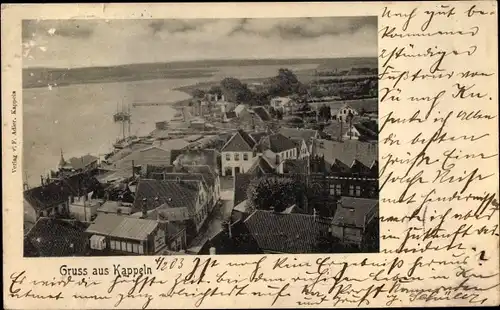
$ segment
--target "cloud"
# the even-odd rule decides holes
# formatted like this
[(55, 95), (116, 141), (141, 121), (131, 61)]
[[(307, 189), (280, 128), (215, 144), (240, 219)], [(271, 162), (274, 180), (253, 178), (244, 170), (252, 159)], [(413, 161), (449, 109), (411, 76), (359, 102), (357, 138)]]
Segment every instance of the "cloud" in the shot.
[(313, 18), (310, 17), (306, 18), (276, 19), (241, 19), (236, 27), (232, 30), (231, 35), (235, 35), (240, 33), (247, 34), (253, 34), (268, 37), (279, 37), (285, 39), (290, 39), (315, 38), (323, 36), (336, 36), (348, 34), (353, 34), (364, 27), (377, 28), (377, 21), (376, 17), (323, 17)]
[(80, 38), (89, 38), (93, 33), (97, 23), (89, 20), (23, 20), (22, 33), (23, 39), (31, 38), (38, 35), (44, 35), (53, 29), (55, 29), (52, 35), (77, 39)]
[(200, 30), (205, 24), (211, 23), (215, 22), (213, 20), (203, 19), (182, 20), (180, 19), (171, 19), (169, 20), (155, 20), (151, 21), (148, 25), (152, 30), (154, 34), (162, 31), (166, 31), (170, 33), (178, 33), (194, 31)]
[(63, 67), (88, 66), (101, 66), (133, 63), (178, 61), (204, 59), (265, 58), (310, 58), (364, 56), (377, 57), (377, 17), (322, 17), (318, 18), (271, 18), (249, 19), (215, 19), (127, 20), (32, 20), (23, 22), (23, 44), (31, 46), (46, 46), (45, 52), (37, 48), (31, 50), (29, 57), (25, 57), (23, 64), (25, 67), (40, 66)]

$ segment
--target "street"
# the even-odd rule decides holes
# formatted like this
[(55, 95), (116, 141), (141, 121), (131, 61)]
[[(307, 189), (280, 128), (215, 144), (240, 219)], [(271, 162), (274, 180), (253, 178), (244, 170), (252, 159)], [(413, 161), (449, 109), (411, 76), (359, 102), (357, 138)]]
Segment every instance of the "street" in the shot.
[(206, 242), (211, 238), (218, 234), (222, 229), (222, 223), (230, 218), (232, 212), (233, 204), (233, 200), (234, 190), (226, 190), (221, 192), (221, 197), (220, 204), (216, 205), (213, 211), (207, 218), (205, 223), (201, 229), (197, 237), (193, 240), (189, 246), (188, 252), (193, 253), (197, 253)]

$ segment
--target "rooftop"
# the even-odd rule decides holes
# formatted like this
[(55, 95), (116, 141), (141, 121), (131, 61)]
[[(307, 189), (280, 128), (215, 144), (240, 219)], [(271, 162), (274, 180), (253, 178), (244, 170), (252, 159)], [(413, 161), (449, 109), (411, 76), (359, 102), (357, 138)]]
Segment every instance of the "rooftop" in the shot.
[(127, 239), (144, 240), (157, 228), (159, 223), (155, 220), (145, 219), (108, 214), (99, 214), (92, 225), (91, 224), (85, 232), (90, 233), (101, 234), (116, 237)]
[(319, 230), (319, 227), (315, 220), (314, 216), (294, 213), (287, 214), (277, 213), (271, 211), (255, 210), (244, 222), (244, 224), (253, 238), (257, 243), (260, 249), (272, 252), (301, 254), (306, 253), (312, 253), (316, 251), (316, 235)]
[(67, 200), (69, 195), (65, 190), (61, 182), (52, 182), (47, 185), (35, 187), (28, 190), (24, 191), (24, 197), (29, 204), (36, 210), (43, 210), (50, 207), (63, 202)]
[(196, 149), (198, 150), (190, 149), (182, 149), (180, 150), (171, 150), (170, 164), (174, 164), (175, 161), (184, 166), (189, 165), (207, 165), (211, 167), (215, 170), (217, 167), (217, 160), (219, 153), (216, 149)]
[(206, 165), (184, 165), (180, 166), (166, 165), (161, 166), (153, 165), (147, 165), (146, 170), (145, 177), (149, 179), (155, 179), (159, 180), (170, 179), (176, 179), (175, 175), (184, 180), (198, 180), (203, 182), (208, 186), (214, 186), (216, 181), (217, 175), (210, 166)]
[(275, 165), (266, 156), (260, 155), (254, 162), (247, 172), (248, 174), (259, 175), (273, 173), (275, 172)]
[(222, 148), (221, 152), (227, 152), (244, 151), (251, 152), (256, 143), (256, 141), (245, 131), (240, 129), (235, 133), (231, 137)]
[(97, 212), (109, 213), (122, 214), (127, 215), (131, 213), (132, 208), (132, 204), (127, 204), (116, 201), (106, 201), (98, 208)]
[(100, 185), (96, 178), (85, 173), (78, 173), (69, 177), (54, 181), (44, 185), (32, 188), (23, 192), (24, 197), (31, 206), (37, 210), (43, 210), (65, 201), (71, 196), (79, 196), (86, 192), (87, 193), (94, 191), (101, 190)]
[(170, 150), (165, 149), (159, 146), (149, 146), (149, 147), (139, 150), (134, 151), (125, 157), (113, 163), (112, 168), (119, 170), (127, 169), (131, 169), (132, 165), (136, 166), (150, 164), (170, 164)]
[(311, 129), (307, 129), (291, 128), (283, 127), (279, 129), (279, 133), (289, 138), (299, 138), (304, 139), (307, 143), (311, 139), (317, 137), (319, 131)]
[(307, 160), (303, 159), (285, 159), (283, 169), (285, 173), (293, 173), (300, 174), (307, 173), (308, 167), (308, 165)]
[(88, 240), (84, 233), (87, 225), (81, 223), (76, 221), (71, 221), (41, 217), (34, 226), (24, 238), (24, 255), (28, 257), (36, 256), (47, 257), (57, 257), (78, 256), (83, 255), (87, 252)]
[(258, 144), (257, 148), (261, 151), (267, 150), (268, 149), (275, 153), (279, 153), (296, 148), (296, 144), (290, 139), (281, 134), (277, 133), (278, 134), (272, 134), (266, 137), (262, 138)]
[(271, 121), (272, 119), (272, 118), (268, 111), (264, 107), (258, 106), (259, 107), (255, 107), (252, 109), (253, 111), (260, 119), (261, 120), (265, 122), (266, 121)]
[(313, 145), (313, 153), (320, 156), (324, 156), (325, 161), (331, 166), (336, 160), (338, 160), (350, 168), (356, 159), (365, 166), (370, 168), (374, 162), (378, 161), (378, 143), (372, 142), (365, 142), (354, 140), (342, 141), (344, 142), (327, 140), (317, 140)]
[(256, 177), (255, 176), (250, 174), (242, 173), (240, 174), (236, 174), (234, 180), (235, 185), (234, 188), (234, 206), (236, 206), (242, 202), (247, 199), (247, 189), (250, 184), (251, 180)]
[(193, 181), (172, 181), (148, 179), (140, 179), (138, 185), (135, 196), (134, 206), (134, 210), (141, 211), (144, 197), (147, 199), (147, 209), (149, 210), (157, 208), (161, 205), (165, 205), (169, 208), (178, 208), (187, 207), (189, 210), (194, 212), (198, 197), (199, 187), (199, 182)]
[(352, 226), (360, 228), (364, 227), (365, 222), (365, 218), (373, 208), (378, 208), (378, 200), (376, 199), (359, 198), (351, 197), (341, 197), (338, 204), (332, 223), (335, 225), (341, 225)]

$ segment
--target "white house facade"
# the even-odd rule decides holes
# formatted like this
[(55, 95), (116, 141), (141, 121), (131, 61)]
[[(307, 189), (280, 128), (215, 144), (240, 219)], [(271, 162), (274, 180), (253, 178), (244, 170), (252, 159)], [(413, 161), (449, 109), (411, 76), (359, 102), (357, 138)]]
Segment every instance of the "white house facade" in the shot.
[(356, 110), (349, 106), (347, 105), (345, 105), (337, 111), (336, 115), (336, 119), (345, 122), (347, 122), (347, 116), (350, 114), (352, 114), (352, 116), (356, 116), (360, 114), (356, 111)]

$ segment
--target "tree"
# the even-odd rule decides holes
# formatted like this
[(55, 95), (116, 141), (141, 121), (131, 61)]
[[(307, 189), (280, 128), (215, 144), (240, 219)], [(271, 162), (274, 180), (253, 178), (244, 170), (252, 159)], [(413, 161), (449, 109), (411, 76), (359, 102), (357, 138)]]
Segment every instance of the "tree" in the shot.
[(315, 87), (309, 90), (309, 95), (314, 98), (320, 98), (324, 96), (324, 92), (319, 88), (317, 87)]
[(215, 94), (219, 96), (222, 95), (222, 89), (219, 85), (215, 85), (211, 87), (209, 91), (210, 94)]
[(300, 112), (307, 112), (311, 111), (311, 106), (307, 103), (303, 103), (298, 109), (297, 111)]
[(296, 184), (292, 178), (276, 176), (265, 176), (263, 177), (252, 180), (247, 191), (247, 197), (249, 197), (250, 206), (255, 209), (264, 210), (273, 210), (277, 212), (281, 212), (296, 203), (296, 194), (300, 187)]
[(228, 101), (239, 103), (245, 103), (252, 99), (252, 94), (248, 88), (246, 84), (244, 84), (239, 80), (235, 78), (226, 78), (221, 81), (221, 88), (222, 92)]
[(278, 70), (278, 75), (270, 79), (269, 84), (270, 85), (269, 90), (269, 94), (272, 96), (287, 96), (293, 94), (297, 94), (302, 93), (306, 91), (300, 82), (295, 74), (289, 69), (282, 68)]
[(276, 118), (277, 114), (277, 112), (275, 108), (271, 107), (269, 107), (269, 114), (270, 114), (272, 118)]
[(281, 110), (277, 109), (275, 110), (276, 112), (276, 117), (278, 120), (282, 120), (283, 118), (283, 112)]
[(322, 105), (319, 109), (319, 117), (325, 120), (327, 120), (331, 118), (331, 110), (330, 106), (324, 105)]

